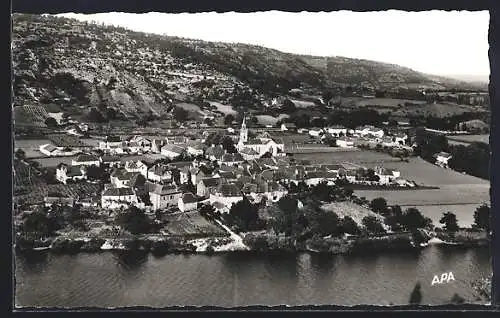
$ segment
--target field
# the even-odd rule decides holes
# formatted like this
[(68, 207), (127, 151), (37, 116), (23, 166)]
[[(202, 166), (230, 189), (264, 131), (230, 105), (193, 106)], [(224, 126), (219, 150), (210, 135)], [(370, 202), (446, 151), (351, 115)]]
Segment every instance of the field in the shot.
[(361, 100), (355, 102), (355, 105), (360, 107), (364, 107), (368, 106), (373, 107), (381, 107), (394, 108), (405, 107), (405, 103), (420, 104), (425, 104), (425, 102), (423, 101), (409, 100), (400, 99), (382, 98), (370, 98)]
[[(431, 115), (435, 117), (446, 117), (454, 115), (463, 114), (461, 113), (476, 111), (475, 107), (468, 106), (449, 103), (442, 103), (438, 104), (429, 104), (413, 106), (407, 106), (402, 109), (403, 115), (412, 115), (429, 116)], [(398, 115), (397, 111), (394, 115)]]
[(14, 174), (13, 184), (15, 187), (24, 186), (28, 186), (37, 183), (39, 179), (37, 175), (35, 170), (33, 169), (27, 164), (17, 160), (14, 160), (13, 166)]
[(48, 138), (53, 144), (59, 147), (86, 147), (87, 145), (77, 137), (75, 136), (68, 135), (62, 134), (52, 134), (54, 135), (49, 135)]
[(451, 211), (456, 214), (461, 226), (469, 226), (473, 220), (473, 212), (481, 204), (490, 202), (489, 193), (490, 183), (486, 180), (459, 173), (449, 169), (444, 169), (429, 163), (419, 158), (410, 158), (410, 163), (403, 162), (386, 154), (362, 150), (354, 152), (346, 152), (303, 154), (295, 154), (294, 157), (308, 160), (314, 163), (335, 163), (350, 162), (372, 168), (378, 165), (388, 168), (399, 170), (402, 178), (413, 180), (418, 184), (438, 187), (440, 189), (395, 191), (387, 190), (356, 190), (355, 194), (360, 197), (364, 197), (370, 200), (379, 197), (385, 198), (389, 204), (396, 204), (405, 207), (417, 207), (425, 216), (430, 217), (437, 226), (443, 212)]
[(66, 156), (62, 157), (51, 157), (32, 159), (37, 162), (43, 167), (56, 167), (59, 163), (64, 163), (70, 166), (73, 159), (76, 159), (77, 156)]
[(210, 236), (222, 236), (228, 234), (225, 230), (218, 226), (214, 224), (210, 223), (196, 211), (191, 212), (182, 213), (171, 215), (167, 217), (168, 224), (166, 226), (163, 230), (171, 235), (178, 236), (205, 237)]
[(269, 125), (275, 126), (276, 123), (280, 120), (284, 118), (288, 118), (289, 116), (285, 114), (281, 114), (280, 116), (276, 117), (275, 117), (268, 115), (259, 115), (255, 116), (257, 119), (259, 124), (266, 126)]
[(229, 114), (236, 115), (237, 113), (233, 108), (231, 105), (225, 105), (217, 102), (209, 101), (210, 105), (217, 107), (217, 110), (225, 115)]
[(289, 100), (294, 103), (294, 105), (298, 108), (305, 108), (314, 107), (316, 104), (314, 102), (302, 100), (292, 99)]
[(480, 135), (471, 135), (451, 136), (447, 136), (448, 141), (452, 144), (454, 143), (465, 144), (469, 144), (475, 142), (481, 142), (489, 144), (489, 134), (482, 134)]
[(181, 108), (189, 112), (193, 112), (193, 113), (201, 110), (200, 107), (194, 104), (186, 103), (182, 102), (184, 103), (177, 103), (176, 106)]
[(97, 139), (85, 138), (84, 139), (80, 139), (82, 143), (83, 143), (87, 146), (94, 147), (98, 147), (99, 145), (100, 140)]
[(46, 144), (50, 144), (54, 145), (55, 144), (48, 139), (18, 139), (14, 140), (14, 150), (21, 149), (25, 152), (27, 158), (45, 157), (44, 156), (39, 150), (39, 146)]
[(375, 213), (368, 209), (350, 202), (336, 202), (323, 205), (322, 208), (327, 211), (331, 211), (336, 213), (340, 217), (338, 218), (342, 218), (345, 216), (350, 216), (360, 227), (362, 224), (362, 219), (366, 216), (376, 216), (379, 220), (383, 222), (383, 217)]
[(41, 183), (33, 186), (28, 186), (28, 194), (18, 196), (13, 199), (18, 202), (22, 201), (27, 204), (36, 204), (42, 202), (45, 196), (50, 192), (55, 192), (70, 196), (75, 199), (80, 198), (90, 197), (99, 195), (101, 190), (101, 186), (97, 184), (85, 183), (67, 184), (69, 185), (59, 184), (53, 184), (49, 185)]
[(43, 106), (18, 106), (14, 108), (14, 124), (17, 126), (26, 126), (45, 127), (45, 121), (49, 116), (46, 110)]

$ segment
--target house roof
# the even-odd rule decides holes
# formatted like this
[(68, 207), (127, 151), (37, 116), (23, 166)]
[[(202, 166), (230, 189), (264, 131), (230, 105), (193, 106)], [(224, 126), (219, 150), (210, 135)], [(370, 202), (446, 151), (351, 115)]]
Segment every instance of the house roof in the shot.
[(100, 160), (95, 156), (90, 154), (82, 154), (78, 156), (75, 161), (78, 162), (87, 162), (96, 161)]
[(222, 156), (222, 161), (225, 162), (243, 162), (244, 160), (240, 153), (232, 154), (227, 153)]
[(259, 153), (252, 148), (248, 147), (247, 148), (243, 148), (240, 152), (240, 153), (248, 155), (258, 155)]
[(101, 161), (104, 162), (120, 162), (121, 160), (120, 158), (116, 156), (104, 155), (100, 157)]
[(239, 189), (236, 185), (237, 184), (221, 184), (220, 187), (220, 191), (223, 197), (234, 197), (242, 195)]
[(107, 142), (121, 142), (121, 140), (120, 136), (119, 136), (109, 135), (111, 136), (107, 136), (106, 139)]
[(84, 175), (84, 172), (83, 172), (81, 167), (73, 166), (71, 166), (67, 171), (66, 175), (69, 177), (82, 176)]
[(230, 171), (221, 171), (220, 173), (219, 171), (219, 176), (220, 174), (221, 178), (230, 179), (236, 179), (236, 176), (234, 172)]
[(134, 190), (133, 192), (132, 188), (124, 187), (122, 188), (111, 188), (107, 189), (103, 192), (102, 196), (123, 196), (134, 195)]
[(197, 200), (195, 196), (190, 192), (183, 194), (182, 199), (183, 203), (193, 203), (197, 202)]
[(164, 195), (171, 194), (180, 193), (180, 191), (176, 186), (172, 185), (158, 185), (157, 183), (156, 187), (153, 192), (160, 195)]
[(51, 144), (45, 144), (47, 145), (43, 145), (42, 148), (47, 151), (51, 153), (59, 149), (55, 146)]
[(170, 170), (168, 166), (158, 164), (148, 169), (148, 172), (153, 173), (156, 175), (161, 176), (168, 175), (170, 172)]
[(222, 146), (218, 145), (216, 146), (212, 146), (207, 149), (206, 152), (207, 155), (217, 157), (215, 158), (220, 158), (224, 155), (225, 151)]
[(440, 152), (435, 155), (436, 156), (446, 157), (445, 158), (451, 157), (451, 154), (446, 152)]
[(176, 145), (171, 144), (167, 144), (163, 146), (161, 150), (165, 150), (176, 153), (181, 154), (184, 150), (185, 149)]
[(199, 181), (202, 182), (203, 182), (204, 186), (207, 187), (213, 187), (217, 186), (221, 183), (221, 179), (219, 178), (206, 178)]

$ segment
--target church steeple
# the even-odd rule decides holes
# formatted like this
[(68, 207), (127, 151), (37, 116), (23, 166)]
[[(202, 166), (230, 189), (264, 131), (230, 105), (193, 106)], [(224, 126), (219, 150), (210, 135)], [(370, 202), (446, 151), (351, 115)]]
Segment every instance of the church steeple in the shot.
[(239, 143), (242, 144), (247, 142), (248, 140), (248, 130), (246, 126), (246, 116), (244, 116), (242, 124), (240, 131), (240, 136)]

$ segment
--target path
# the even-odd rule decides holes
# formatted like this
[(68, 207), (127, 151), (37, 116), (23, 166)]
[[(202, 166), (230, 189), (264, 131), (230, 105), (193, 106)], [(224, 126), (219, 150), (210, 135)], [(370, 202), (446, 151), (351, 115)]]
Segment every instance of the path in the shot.
[(243, 241), (242, 237), (234, 232), (220, 221), (216, 219), (215, 221), (229, 233), (231, 238), (233, 241), (233, 243), (232, 244), (234, 249), (245, 250), (249, 250), (249, 247), (244, 244)]

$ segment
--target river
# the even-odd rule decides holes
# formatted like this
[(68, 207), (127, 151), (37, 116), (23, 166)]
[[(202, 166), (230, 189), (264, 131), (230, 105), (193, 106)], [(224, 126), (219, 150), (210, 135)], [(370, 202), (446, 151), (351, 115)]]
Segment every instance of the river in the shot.
[[(43, 252), (16, 255), (16, 283), (15, 306), (34, 307), (108, 307), (139, 306), (159, 307), (174, 306), (203, 306), (207, 305), (227, 307), (253, 305), (295, 305), (326, 304), (347, 305), (366, 304), (389, 305), (407, 304), (411, 293), (418, 280), (422, 286), (422, 304), (441, 304), (449, 302), (455, 292), (469, 301), (477, 300), (471, 285), (473, 280), (488, 275), (492, 272), (488, 248), (469, 249), (432, 246), (419, 251), (360, 256), (338, 256), (314, 254), (255, 254), (243, 252), (211, 255), (167, 255), (159, 258), (149, 254), (119, 254), (108, 252), (94, 254), (58, 255)], [(451, 271), (456, 279), (447, 283), (431, 286), (432, 276)]]

